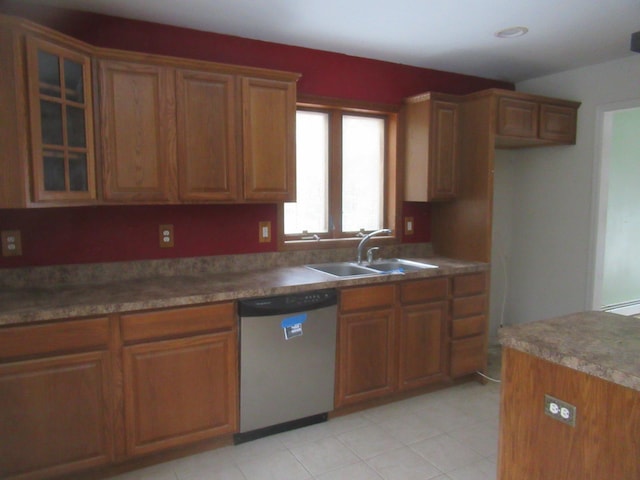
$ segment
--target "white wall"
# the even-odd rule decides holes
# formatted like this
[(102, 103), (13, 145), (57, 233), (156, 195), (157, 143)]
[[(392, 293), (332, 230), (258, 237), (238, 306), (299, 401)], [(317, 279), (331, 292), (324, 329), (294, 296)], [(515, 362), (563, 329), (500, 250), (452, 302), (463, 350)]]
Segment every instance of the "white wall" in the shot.
[[(518, 91), (581, 101), (578, 117), (577, 145), (573, 146), (534, 148), (508, 152), (510, 170), (506, 173), (513, 183), (511, 187), (496, 191), (494, 207), (497, 211), (511, 211), (510, 225), (508, 215), (501, 214), (499, 229), (510, 229), (508, 252), (508, 290), (504, 324), (521, 323), (589, 309), (591, 304), (591, 287), (589, 279), (592, 268), (592, 210), (594, 174), (599, 167), (599, 154), (596, 150), (596, 129), (598, 106), (640, 98), (640, 54), (631, 54), (623, 59), (572, 70), (519, 83), (515, 86)], [(492, 328), (496, 325), (495, 302), (505, 290), (494, 277), (492, 288), (497, 288), (492, 297)], [(493, 257), (493, 277), (500, 271), (499, 257)], [(495, 174), (500, 175), (499, 167), (504, 166), (504, 160), (498, 160)]]

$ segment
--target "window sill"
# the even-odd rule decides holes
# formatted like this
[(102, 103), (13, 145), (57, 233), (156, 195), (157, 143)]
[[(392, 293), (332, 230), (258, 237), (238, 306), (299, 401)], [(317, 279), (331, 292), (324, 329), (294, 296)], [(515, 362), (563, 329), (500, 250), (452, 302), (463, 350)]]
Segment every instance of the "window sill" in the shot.
[[(319, 249), (342, 248), (356, 248), (363, 237), (348, 237), (350, 238), (332, 239), (308, 240), (292, 240), (280, 242), (278, 251), (310, 250)], [(372, 246), (393, 245), (400, 243), (400, 240), (394, 236), (374, 236), (369, 242)]]

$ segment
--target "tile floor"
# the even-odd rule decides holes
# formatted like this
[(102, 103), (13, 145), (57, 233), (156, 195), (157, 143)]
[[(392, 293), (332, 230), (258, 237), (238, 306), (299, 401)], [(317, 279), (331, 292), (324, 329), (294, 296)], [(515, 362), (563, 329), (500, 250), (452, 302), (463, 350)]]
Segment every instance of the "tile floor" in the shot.
[[(495, 480), (498, 438), (499, 384), (490, 381), (485, 385), (471, 382), (462, 385), (336, 418), (324, 423), (264, 438), (236, 446), (230, 446), (112, 477), (113, 480), (375, 480)], [(499, 376), (499, 353), (494, 350), (490, 357), (489, 375)]]

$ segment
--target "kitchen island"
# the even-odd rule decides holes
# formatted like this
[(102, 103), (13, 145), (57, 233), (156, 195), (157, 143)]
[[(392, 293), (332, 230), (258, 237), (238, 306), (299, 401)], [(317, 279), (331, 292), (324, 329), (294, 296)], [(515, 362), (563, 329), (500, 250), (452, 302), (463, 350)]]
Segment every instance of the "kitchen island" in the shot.
[(498, 464), (499, 480), (640, 479), (640, 319), (602, 312), (586, 312), (504, 328), (499, 333), (503, 351), (499, 460)]

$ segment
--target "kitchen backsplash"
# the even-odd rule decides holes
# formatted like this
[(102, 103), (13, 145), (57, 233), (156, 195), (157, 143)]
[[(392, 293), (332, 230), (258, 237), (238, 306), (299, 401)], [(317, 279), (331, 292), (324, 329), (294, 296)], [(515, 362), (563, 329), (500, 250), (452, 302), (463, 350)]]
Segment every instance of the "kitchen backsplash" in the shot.
[[(161, 276), (195, 275), (206, 273), (219, 273), (248, 271), (334, 261), (346, 261), (355, 259), (355, 247), (335, 249), (324, 249), (305, 251), (275, 252), (152, 260), (47, 266), (6, 269), (0, 269), (0, 288), (42, 287), (77, 284), (97, 284)], [(381, 246), (380, 255), (385, 258), (402, 257), (425, 258), (433, 255), (432, 243), (415, 243)]]

